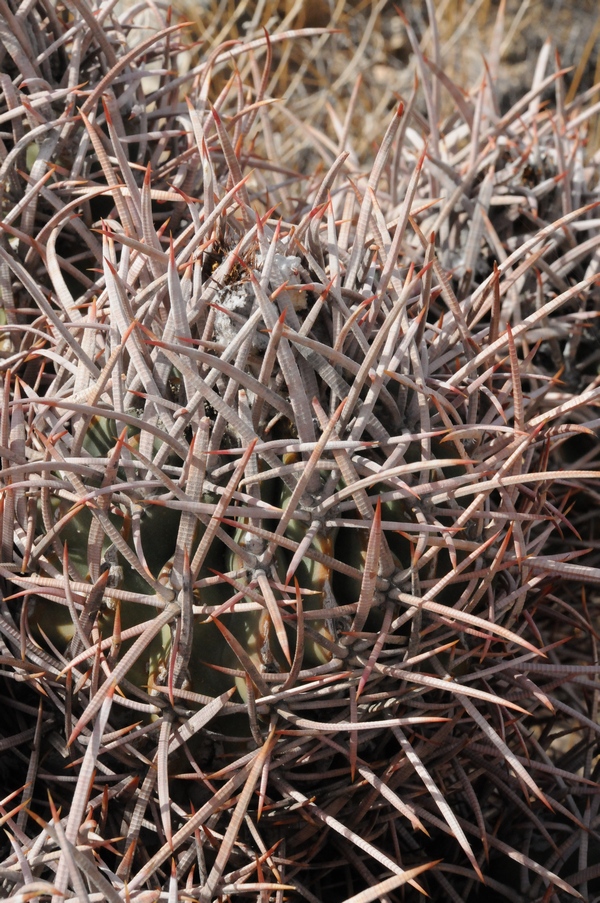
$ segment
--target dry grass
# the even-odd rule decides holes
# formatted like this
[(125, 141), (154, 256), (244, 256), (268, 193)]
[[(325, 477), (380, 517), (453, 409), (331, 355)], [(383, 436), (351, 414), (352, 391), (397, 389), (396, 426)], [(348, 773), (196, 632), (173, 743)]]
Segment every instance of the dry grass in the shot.
[(398, 20), (376, 18), (375, 7), (340, 5), (330, 24), (348, 26), (349, 36), (331, 33), (319, 7), (290, 8), (290, 20), (259, 31), (259, 18), (272, 19), (267, 3), (237, 43), (247, 12), (233, 22), (226, 5), (206, 19), (201, 53), (161, 7), (89, 7), (79, 0), (67, 9), (49, 3), (3, 8), (1, 23), (2, 333), (0, 636), (3, 688), (3, 821), (9, 837), (0, 862), (0, 893), (16, 900), (319, 900), (459, 900), (593, 900), (599, 895), (598, 660), (594, 589), (600, 580), (594, 517), (598, 493), (598, 158), (589, 144), (598, 100), (594, 87), (574, 99), (553, 55), (543, 49), (531, 89), (515, 101), (497, 91), (494, 69), (469, 92), (456, 84), (439, 40), (423, 38), (437, 67), (418, 55), (422, 35), (405, 22), (421, 83), (378, 92), (381, 40), (392, 41)]

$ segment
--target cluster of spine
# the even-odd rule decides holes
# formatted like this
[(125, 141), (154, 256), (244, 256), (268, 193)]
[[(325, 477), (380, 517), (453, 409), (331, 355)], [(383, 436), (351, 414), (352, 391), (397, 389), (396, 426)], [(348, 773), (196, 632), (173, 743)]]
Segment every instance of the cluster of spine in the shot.
[[(360, 899), (472, 899), (482, 887), (506, 900), (578, 898), (592, 893), (600, 834), (595, 779), (598, 701), (596, 632), (585, 585), (598, 583), (590, 508), (597, 498), (599, 237), (596, 207), (597, 160), (585, 148), (590, 98), (564, 103), (563, 72), (542, 56), (532, 90), (503, 116), (495, 109), (492, 86), (468, 96), (422, 56), (412, 32), (423, 87), (395, 108), (369, 170), (357, 162), (348, 129), (331, 112), (334, 139), (280, 118), (269, 91), (274, 56), (289, 43), (325, 40), (324, 29), (309, 28), (221, 46), (179, 75), (181, 28), (166, 22), (138, 40), (135, 15), (75, 0), (64, 8), (46, 4), (2, 12), (0, 289), (1, 477), (0, 641), (6, 701), (20, 725), (5, 728), (15, 782), (1, 804), (10, 836), (0, 871), (3, 894), (141, 901), (159, 890), (166, 899), (348, 899), (370, 887)], [(290, 135), (327, 165), (306, 177), (276, 153)], [(450, 94), (455, 111), (441, 119), (440, 86)]]

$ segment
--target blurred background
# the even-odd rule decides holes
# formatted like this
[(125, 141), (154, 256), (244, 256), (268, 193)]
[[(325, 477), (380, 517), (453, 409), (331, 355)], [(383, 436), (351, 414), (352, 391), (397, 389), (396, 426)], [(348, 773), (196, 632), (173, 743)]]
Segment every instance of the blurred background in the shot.
[[(264, 26), (273, 36), (291, 29), (334, 28), (332, 34), (273, 44), (275, 63), (268, 94), (288, 100), (287, 115), (307, 119), (326, 137), (339, 144), (341, 130), (350, 135), (353, 148), (364, 163), (371, 144), (377, 144), (399, 97), (406, 101), (413, 90), (416, 78), (435, 80), (425, 62), (419, 65), (418, 52), (436, 63), (448, 79), (473, 96), (480, 90), (486, 66), (493, 80), (493, 101), (499, 114), (503, 114), (530, 89), (542, 52), (546, 76), (555, 71), (559, 59), (561, 67), (572, 67), (560, 86), (567, 104), (579, 93), (589, 91), (600, 81), (600, 9), (597, 0), (506, 0), (505, 4), (484, 0), (438, 0), (339, 2), (332, 0), (200, 0), (178, 0), (177, 11), (192, 23), (191, 32), (199, 45), (194, 53), (203, 53), (223, 41), (261, 35)], [(441, 113), (449, 117), (454, 104), (448, 91), (438, 89)], [(299, 163), (297, 146), (290, 150), (280, 134), (282, 161), (290, 154)], [(597, 120), (590, 130), (590, 147), (599, 147)], [(418, 91), (417, 109), (426, 114), (422, 90)], [(555, 102), (555, 86), (550, 87), (543, 96)], [(588, 101), (598, 100), (595, 94)]]

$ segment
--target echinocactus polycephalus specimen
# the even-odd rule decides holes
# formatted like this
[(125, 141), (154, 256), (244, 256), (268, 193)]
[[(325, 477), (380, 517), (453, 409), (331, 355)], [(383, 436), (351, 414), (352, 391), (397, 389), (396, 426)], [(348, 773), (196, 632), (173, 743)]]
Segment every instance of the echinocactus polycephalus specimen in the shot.
[[(593, 599), (583, 587), (600, 579), (593, 556), (596, 461), (598, 246), (595, 157), (586, 157), (587, 99), (564, 103), (564, 73), (541, 60), (532, 91), (503, 116), (494, 108), (493, 85), (468, 96), (419, 55), (427, 117), (416, 93), (395, 109), (369, 171), (352, 153), (350, 100), (345, 126), (331, 109), (332, 131), (297, 119), (292, 98), (278, 113), (268, 82), (282, 46), (327, 37), (311, 28), (219, 48), (177, 75), (174, 63), (183, 54), (179, 26), (154, 22), (137, 44), (136, 15), (78, 3), (2, 9), (2, 292), (2, 600), (0, 614), (5, 705), (3, 750), (11, 754), (2, 813), (10, 837), (0, 873), (4, 895), (78, 900), (359, 899), (455, 899), (560, 900), (598, 894), (597, 657)], [(457, 108), (442, 121), (438, 85), (448, 90)], [(307, 177), (296, 168), (319, 154), (326, 164)]]

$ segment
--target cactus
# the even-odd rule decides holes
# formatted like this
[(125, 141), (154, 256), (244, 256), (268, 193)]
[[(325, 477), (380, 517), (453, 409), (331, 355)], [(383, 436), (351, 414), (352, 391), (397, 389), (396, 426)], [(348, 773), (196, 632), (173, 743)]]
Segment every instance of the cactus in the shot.
[[(3, 123), (0, 282), (2, 581), (0, 627), (7, 706), (21, 726), (5, 725), (15, 775), (2, 803), (10, 833), (0, 879), (7, 895), (143, 900), (148, 892), (176, 899), (402, 899), (553, 899), (593, 895), (599, 823), (594, 802), (598, 652), (585, 586), (599, 581), (589, 509), (596, 497), (598, 238), (596, 210), (597, 156), (585, 154), (589, 98), (565, 103), (563, 70), (549, 72), (544, 50), (531, 92), (502, 117), (494, 108), (492, 86), (471, 98), (420, 54), (418, 39), (405, 23), (421, 69), (427, 119), (415, 94), (394, 106), (370, 166), (359, 163), (347, 126), (330, 110), (332, 129), (319, 132), (292, 94), (280, 114), (268, 84), (294, 47), (328, 40), (327, 28), (310, 26), (217, 45), (197, 59), (169, 17), (137, 39), (140, 9), (121, 12), (80, 0), (64, 8), (49, 3), (0, 11), (5, 71), (0, 78)], [(449, 119), (440, 118), (440, 84), (457, 105)], [(539, 102), (545, 90), (555, 90), (556, 113)]]

